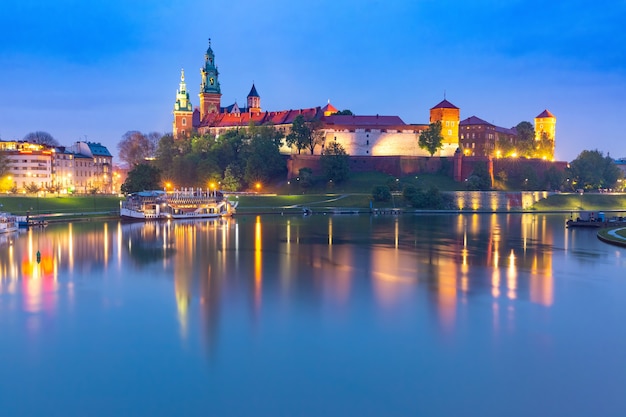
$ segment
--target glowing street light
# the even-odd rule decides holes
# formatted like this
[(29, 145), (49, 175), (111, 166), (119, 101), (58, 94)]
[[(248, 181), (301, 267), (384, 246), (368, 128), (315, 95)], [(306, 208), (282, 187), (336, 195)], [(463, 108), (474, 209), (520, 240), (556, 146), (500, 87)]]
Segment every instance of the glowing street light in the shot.
[(258, 181), (255, 185), (255, 187), (258, 193), (258, 191), (259, 191), (261, 187), (261, 183), (259, 182)]

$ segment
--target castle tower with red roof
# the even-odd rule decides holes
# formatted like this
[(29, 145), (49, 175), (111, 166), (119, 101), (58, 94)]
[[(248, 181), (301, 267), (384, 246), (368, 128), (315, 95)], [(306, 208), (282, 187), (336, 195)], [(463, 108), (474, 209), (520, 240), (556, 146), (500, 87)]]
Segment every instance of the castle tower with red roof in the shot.
[(556, 132), (556, 118), (549, 110), (545, 110), (535, 118), (535, 141), (538, 141), (545, 137), (547, 139), (552, 140), (552, 150), (550, 155), (545, 155), (546, 158), (551, 159), (554, 155), (554, 148)]
[(173, 137), (183, 137), (189, 135), (193, 128), (192, 118), (193, 114), (193, 108), (189, 98), (189, 94), (186, 87), (184, 70), (181, 70), (181, 80), (176, 95), (176, 100), (174, 106)]
[(430, 109), (430, 123), (441, 122), (442, 129), (441, 130), (444, 145), (451, 146), (456, 145), (458, 148), (459, 140), (460, 109), (448, 101), (445, 99)]
[(205, 66), (200, 70), (201, 74), (200, 99), (200, 121), (201, 123), (217, 114), (219, 114), (221, 110), (221, 91), (218, 78), (219, 74), (217, 67), (215, 64), (215, 56), (211, 46), (211, 42), (209, 38), (209, 45), (205, 55)]

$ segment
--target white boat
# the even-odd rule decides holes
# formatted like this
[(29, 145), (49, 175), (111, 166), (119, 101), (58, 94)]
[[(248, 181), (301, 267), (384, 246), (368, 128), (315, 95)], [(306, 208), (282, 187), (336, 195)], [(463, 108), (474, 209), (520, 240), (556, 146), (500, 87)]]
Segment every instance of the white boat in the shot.
[(185, 219), (216, 218), (230, 216), (235, 212), (236, 204), (227, 200), (221, 192), (198, 189), (184, 189), (171, 192), (159, 191), (147, 191), (130, 194), (121, 204), (120, 211), (121, 217), (125, 219), (140, 220)]
[(9, 213), (1, 212), (0, 215), (0, 233), (7, 233), (12, 232), (18, 230), (18, 222), (15, 216), (14, 216)]

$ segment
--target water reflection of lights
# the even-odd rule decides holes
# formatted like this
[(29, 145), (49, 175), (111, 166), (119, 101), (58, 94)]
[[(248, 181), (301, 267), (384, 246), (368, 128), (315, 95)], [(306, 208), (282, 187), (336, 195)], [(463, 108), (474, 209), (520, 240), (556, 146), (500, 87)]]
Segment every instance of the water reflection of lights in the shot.
[(262, 237), (261, 216), (256, 216), (255, 228), (254, 237), (254, 286), (255, 302), (258, 309), (261, 304), (262, 278)]
[(515, 254), (512, 248), (509, 258), (509, 267), (507, 271), (507, 286), (508, 292), (507, 294), (509, 299), (516, 299), (517, 281), (517, 271), (515, 263)]

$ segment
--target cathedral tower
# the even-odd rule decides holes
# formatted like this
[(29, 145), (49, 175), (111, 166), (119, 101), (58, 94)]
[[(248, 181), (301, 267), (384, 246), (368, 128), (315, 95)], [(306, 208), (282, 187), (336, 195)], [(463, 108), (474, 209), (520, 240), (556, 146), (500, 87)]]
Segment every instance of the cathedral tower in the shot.
[(172, 133), (174, 138), (188, 136), (193, 129), (192, 122), (193, 109), (189, 98), (189, 94), (186, 89), (184, 69), (181, 72), (181, 79), (179, 87), (176, 94), (176, 102), (175, 100), (173, 115), (174, 113), (173, 129)]
[(437, 105), (430, 109), (430, 123), (441, 122), (441, 133), (444, 145), (459, 145), (459, 131), (460, 109), (448, 101), (444, 97), (444, 100), (437, 104)]
[(254, 82), (251, 89), (247, 97), (247, 103), (248, 111), (251, 113), (259, 113), (261, 112), (260, 101), (260, 97), (255, 87)]
[(218, 79), (218, 70), (215, 64), (215, 58), (214, 53), (211, 47), (211, 42), (209, 38), (209, 46), (205, 55), (205, 62), (204, 67), (200, 69), (201, 74), (200, 99), (200, 121), (203, 122), (211, 115), (220, 113), (221, 103), (221, 91)]

